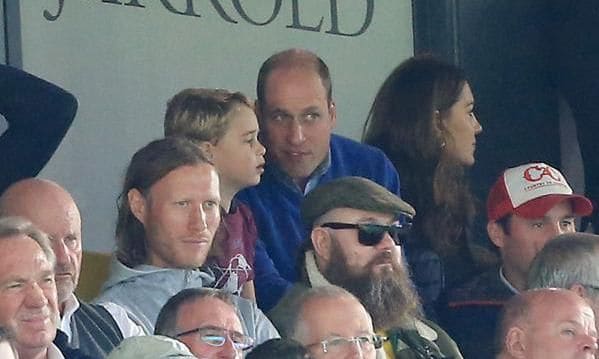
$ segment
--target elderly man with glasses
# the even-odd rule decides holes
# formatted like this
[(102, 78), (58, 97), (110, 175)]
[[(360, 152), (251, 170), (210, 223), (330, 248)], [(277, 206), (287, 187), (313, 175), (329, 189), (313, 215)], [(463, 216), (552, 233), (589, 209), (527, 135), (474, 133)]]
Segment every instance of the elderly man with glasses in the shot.
[(177, 339), (186, 344), (192, 353), (199, 358), (212, 359), (242, 359), (243, 352), (251, 348), (254, 342), (252, 338), (244, 334), (240, 320), (237, 314), (231, 294), (214, 289), (204, 288), (189, 288), (180, 292), (168, 300), (159, 313), (155, 329), (155, 334)]
[[(304, 256), (299, 269), (300, 280), (268, 315), (284, 337), (295, 332), (295, 328), (288, 326), (294, 322), (293, 314), (303, 293), (311, 287), (336, 285), (345, 289), (359, 299), (373, 320), (375, 330), (390, 340), (384, 348), (388, 358), (462, 358), (456, 345), (446, 333), (434, 323), (422, 319), (421, 305), (401, 256), (401, 244), (415, 213), (413, 208), (383, 187), (367, 179), (359, 177), (344, 177), (319, 186), (308, 194), (301, 207), (302, 218), (310, 233), (304, 247)], [(354, 338), (350, 338), (352, 342), (375, 344), (375, 340)], [(320, 342), (323, 351), (329, 347), (332, 341)]]
[(323, 286), (310, 289), (301, 294), (297, 299), (295, 307), (291, 308), (290, 319), (290, 337), (305, 346), (313, 359), (326, 358), (353, 358), (376, 359), (376, 350), (382, 348), (385, 338), (375, 334), (371, 317), (356, 297), (342, 288), (335, 286)]

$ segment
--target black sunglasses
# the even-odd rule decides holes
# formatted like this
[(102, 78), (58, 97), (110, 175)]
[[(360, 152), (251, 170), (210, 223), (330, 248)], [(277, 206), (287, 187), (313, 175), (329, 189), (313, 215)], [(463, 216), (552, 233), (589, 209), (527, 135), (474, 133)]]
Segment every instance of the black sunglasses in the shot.
[(404, 237), (408, 234), (412, 224), (408, 222), (401, 224), (382, 225), (380, 224), (360, 224), (350, 223), (330, 222), (319, 225), (323, 227), (334, 229), (358, 229), (358, 240), (360, 244), (367, 246), (374, 246), (381, 242), (384, 238), (385, 233), (389, 233), (391, 237), (396, 245), (402, 245)]

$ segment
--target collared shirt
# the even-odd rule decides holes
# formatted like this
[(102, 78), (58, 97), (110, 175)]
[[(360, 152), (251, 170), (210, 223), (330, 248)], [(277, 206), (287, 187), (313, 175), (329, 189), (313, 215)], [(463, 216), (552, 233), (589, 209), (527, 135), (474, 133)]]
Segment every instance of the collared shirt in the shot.
[(317, 186), (320, 182), (321, 177), (327, 172), (331, 165), (331, 153), (329, 148), (329, 150), (326, 157), (316, 168), (310, 175), (303, 191), (297, 185), (290, 176), (280, 169), (276, 164), (272, 163), (267, 164), (272, 168), (273, 174), (276, 178), (287, 186), (299, 190), (304, 196)]
[(499, 277), (500, 279), (507, 288), (515, 294), (519, 294), (519, 290), (514, 287), (507, 279), (504, 275), (503, 271), (503, 267), (502, 265), (499, 269)]
[(51, 343), (47, 350), (47, 359), (65, 359), (65, 358), (60, 350), (52, 343)]
[[(114, 303), (101, 303), (100, 305), (109, 312), (117, 324), (124, 338), (142, 335), (146, 335), (142, 327), (133, 322), (128, 316), (126, 310), (120, 306)], [(65, 303), (65, 305), (59, 328), (68, 338), (69, 344), (71, 344), (72, 337), (71, 322), (72, 315), (79, 309), (80, 304), (75, 295), (71, 294)]]

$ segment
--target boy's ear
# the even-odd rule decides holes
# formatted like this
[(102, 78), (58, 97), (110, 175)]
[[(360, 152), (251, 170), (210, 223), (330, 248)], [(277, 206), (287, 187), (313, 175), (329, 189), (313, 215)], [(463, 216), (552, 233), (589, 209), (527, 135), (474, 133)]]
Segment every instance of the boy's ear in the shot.
[(213, 160), (213, 149), (214, 145), (208, 141), (203, 141), (199, 143), (199, 147), (209, 160)]

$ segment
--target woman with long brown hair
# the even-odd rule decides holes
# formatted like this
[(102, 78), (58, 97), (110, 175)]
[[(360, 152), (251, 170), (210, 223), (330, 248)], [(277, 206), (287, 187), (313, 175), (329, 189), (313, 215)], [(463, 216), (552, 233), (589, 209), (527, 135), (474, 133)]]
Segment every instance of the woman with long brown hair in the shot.
[(387, 78), (377, 93), (364, 128), (363, 142), (380, 148), (388, 155), (400, 174), (402, 198), (414, 206), (416, 210), (412, 233), (405, 249), (415, 283), (418, 288), (428, 314), (432, 314), (431, 308), (444, 288), (463, 281), (480, 271), (473, 251), (471, 231), (476, 212), (476, 200), (471, 192), (466, 172), (475, 162), (476, 137), (483, 130), (474, 113), (474, 96), (462, 70), (429, 56), (415, 56), (401, 63)]

